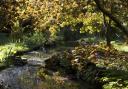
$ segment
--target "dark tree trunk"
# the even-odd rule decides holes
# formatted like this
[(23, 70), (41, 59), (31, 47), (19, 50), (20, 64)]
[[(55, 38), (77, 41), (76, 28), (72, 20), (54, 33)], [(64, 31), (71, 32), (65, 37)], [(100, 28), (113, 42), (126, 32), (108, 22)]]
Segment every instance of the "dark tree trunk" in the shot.
[(109, 20), (109, 24), (107, 21), (104, 14), (103, 15), (104, 24), (103, 22), (104, 26), (105, 34), (106, 41), (106, 45), (109, 47), (111, 47), (111, 32), (110, 34), (111, 30), (110, 28), (111, 24), (111, 20)]
[(111, 47), (111, 21), (110, 19), (109, 24), (107, 24), (106, 35), (107, 46), (110, 47)]

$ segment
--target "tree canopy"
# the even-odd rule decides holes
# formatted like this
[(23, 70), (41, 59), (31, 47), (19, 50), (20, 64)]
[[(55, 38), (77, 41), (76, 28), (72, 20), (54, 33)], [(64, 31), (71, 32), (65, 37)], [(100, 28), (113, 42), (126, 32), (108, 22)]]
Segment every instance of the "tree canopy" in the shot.
[(80, 33), (88, 32), (90, 33), (99, 32), (102, 30), (104, 21), (104, 17), (103, 14), (107, 17), (107, 21), (108, 19), (112, 20), (112, 24), (114, 27), (118, 27), (128, 38), (128, 28), (127, 30), (128, 24), (128, 1), (126, 0), (101, 0), (103, 1), (97, 0), (13, 0), (5, 1), (7, 0), (2, 0), (0, 3), (0, 16), (2, 20), (1, 21), (0, 26), (1, 31), (6, 30), (10, 30), (11, 32), (24, 31), (27, 29), (28, 31), (33, 29), (35, 31), (44, 31), (49, 30), (51, 33), (51, 35), (55, 35), (58, 30), (63, 27), (68, 26), (72, 27), (72, 28), (74, 31), (81, 22)]

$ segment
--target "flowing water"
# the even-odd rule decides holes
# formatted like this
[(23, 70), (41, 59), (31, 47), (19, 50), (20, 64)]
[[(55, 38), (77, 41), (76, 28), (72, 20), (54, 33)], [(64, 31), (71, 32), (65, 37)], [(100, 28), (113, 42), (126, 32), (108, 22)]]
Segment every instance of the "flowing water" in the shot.
[(57, 52), (53, 50), (49, 51), (48, 53), (44, 52), (41, 50), (37, 51), (34, 51), (29, 53), (25, 55), (22, 56), (26, 58), (27, 58), (28, 62), (28, 64), (24, 66), (18, 66), (20, 67), (14, 66), (13, 66), (4, 70), (0, 71), (0, 89), (40, 89), (42, 88), (38, 88), (40, 84), (41, 83), (42, 83), (41, 79), (39, 78), (37, 74), (40, 69), (41, 68), (45, 66), (45, 65), (44, 61), (46, 60), (53, 55), (55, 55)]
[[(1, 71), (0, 72), (0, 89), (44, 89), (41, 85), (43, 82), (38, 75), (39, 70), (42, 68), (44, 68), (45, 64), (45, 60), (46, 60), (52, 57), (52, 56), (57, 54), (61, 52), (60, 51), (64, 50), (66, 48), (61, 48), (58, 50), (52, 49), (47, 52), (41, 51), (43, 50), (33, 51), (22, 56), (22, 58), (26, 58), (28, 63), (26, 65), (22, 66), (10, 66), (10, 67), (5, 69)], [(89, 89), (91, 88), (87, 88), (85, 89)], [(50, 89), (52, 88), (47, 88)], [(86, 88), (81, 88), (84, 89)], [(64, 87), (63, 89), (65, 89)], [(77, 89), (76, 87), (75, 89)], [(92, 87), (91, 89), (93, 89)]]

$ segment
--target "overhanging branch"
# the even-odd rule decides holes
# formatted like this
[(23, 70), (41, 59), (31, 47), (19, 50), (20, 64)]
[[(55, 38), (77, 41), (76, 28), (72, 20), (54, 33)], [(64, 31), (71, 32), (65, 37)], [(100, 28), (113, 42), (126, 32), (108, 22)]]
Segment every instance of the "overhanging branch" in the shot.
[(122, 22), (110, 13), (102, 7), (100, 3), (102, 1), (98, 0), (94, 0), (96, 4), (99, 9), (99, 11), (100, 9), (102, 13), (103, 13), (116, 23), (117, 25), (124, 34), (128, 37), (128, 31), (127, 27), (123, 26)]

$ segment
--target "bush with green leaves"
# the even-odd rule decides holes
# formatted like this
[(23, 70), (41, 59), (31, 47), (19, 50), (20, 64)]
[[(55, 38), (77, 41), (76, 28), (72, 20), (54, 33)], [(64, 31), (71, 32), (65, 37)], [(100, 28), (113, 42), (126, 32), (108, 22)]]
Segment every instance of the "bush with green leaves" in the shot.
[(26, 35), (25, 35), (21, 38), (23, 39), (22, 42), (29, 47), (34, 47), (35, 45), (39, 45), (44, 43), (46, 40), (47, 39), (44, 33), (36, 32), (34, 32), (34, 33)]

